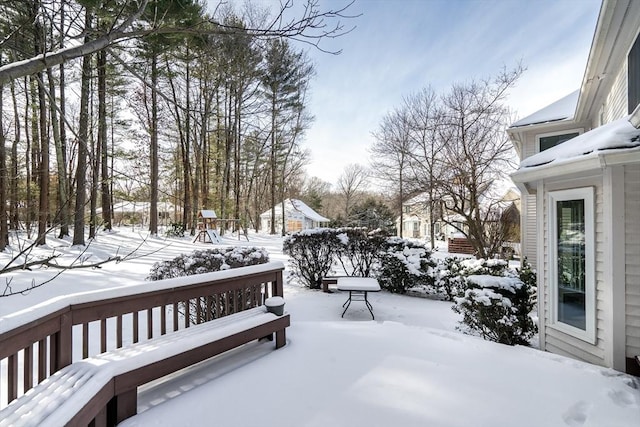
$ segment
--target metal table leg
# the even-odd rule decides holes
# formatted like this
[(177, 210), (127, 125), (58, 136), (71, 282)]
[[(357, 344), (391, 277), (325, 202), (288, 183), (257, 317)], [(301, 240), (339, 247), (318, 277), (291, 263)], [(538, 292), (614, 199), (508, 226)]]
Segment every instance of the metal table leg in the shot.
[(345, 307), (341, 317), (344, 317), (344, 315), (349, 307), (352, 301), (352, 294), (355, 292), (357, 296), (358, 295), (362, 294), (365, 298), (361, 301), (364, 301), (369, 311), (372, 316), (372, 319), (375, 320), (374, 314), (372, 308), (372, 306), (368, 300), (368, 291), (353, 291), (349, 291), (349, 297), (342, 306)]

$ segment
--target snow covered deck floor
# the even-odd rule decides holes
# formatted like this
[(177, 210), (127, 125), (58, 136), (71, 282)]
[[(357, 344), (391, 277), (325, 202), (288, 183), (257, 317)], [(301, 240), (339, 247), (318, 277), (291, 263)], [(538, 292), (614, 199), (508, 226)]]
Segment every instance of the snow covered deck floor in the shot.
[[(505, 346), (449, 331), (457, 316), (446, 302), (383, 293), (372, 294), (377, 320), (373, 322), (365, 306), (357, 307), (349, 318), (340, 319), (343, 294), (301, 291), (296, 293), (287, 287), (287, 309), (295, 321), (287, 331), (288, 344), (275, 354), (258, 342), (249, 350), (212, 360), (180, 376), (140, 391), (139, 414), (125, 421), (121, 426), (198, 426), (215, 414), (216, 424), (228, 427), (242, 427), (258, 425), (286, 427), (423, 426), (452, 427), (483, 426), (501, 427), (636, 426), (640, 416), (640, 397), (639, 382), (624, 374), (529, 348)], [(261, 403), (257, 405), (241, 404), (238, 400)]]

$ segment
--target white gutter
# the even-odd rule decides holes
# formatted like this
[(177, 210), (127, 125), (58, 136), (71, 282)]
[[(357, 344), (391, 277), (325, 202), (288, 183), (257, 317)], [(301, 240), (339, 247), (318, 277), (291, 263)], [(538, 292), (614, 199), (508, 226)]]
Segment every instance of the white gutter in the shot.
[(511, 174), (511, 179), (520, 188), (519, 183), (523, 184), (539, 180), (588, 171), (603, 169), (610, 166), (633, 163), (640, 163), (640, 146), (628, 149), (624, 149), (612, 150), (608, 152), (599, 152), (596, 154), (591, 154), (560, 161), (555, 161), (548, 164), (520, 169)]

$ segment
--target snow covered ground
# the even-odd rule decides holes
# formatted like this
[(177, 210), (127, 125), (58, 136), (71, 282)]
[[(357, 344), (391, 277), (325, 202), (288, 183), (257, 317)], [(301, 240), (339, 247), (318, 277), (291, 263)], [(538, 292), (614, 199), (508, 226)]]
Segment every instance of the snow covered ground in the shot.
[[(285, 286), (286, 311), (291, 314), (292, 324), (287, 331), (287, 346), (275, 351), (271, 342), (253, 343), (146, 386), (140, 390), (139, 415), (123, 422), (123, 426), (207, 426), (502, 426), (640, 426), (640, 381), (613, 371), (532, 349), (499, 345), (455, 332), (458, 315), (452, 312), (450, 303), (381, 292), (369, 296), (377, 319), (373, 321), (363, 303), (355, 302), (341, 319), (344, 294), (310, 291), (292, 282)], [(0, 317), (58, 295), (137, 283), (147, 275), (153, 262), (210, 246), (183, 240), (148, 239), (140, 245), (144, 234), (121, 228), (118, 232), (100, 235), (87, 251), (91, 256), (86, 262), (95, 262), (117, 252), (122, 256), (140, 246), (128, 262), (105, 264), (100, 270), (68, 270), (51, 282), (26, 294), (0, 299)], [(267, 248), (273, 261), (287, 261), (281, 250), (281, 238), (250, 234), (250, 241), (224, 238), (227, 245), (250, 245)], [(19, 290), (54, 276), (54, 269), (11, 274), (10, 289)], [(76, 248), (68, 248), (68, 242), (51, 239), (44, 255), (60, 251), (69, 262), (81, 251)], [(0, 254), (0, 261), (8, 261), (10, 254)]]

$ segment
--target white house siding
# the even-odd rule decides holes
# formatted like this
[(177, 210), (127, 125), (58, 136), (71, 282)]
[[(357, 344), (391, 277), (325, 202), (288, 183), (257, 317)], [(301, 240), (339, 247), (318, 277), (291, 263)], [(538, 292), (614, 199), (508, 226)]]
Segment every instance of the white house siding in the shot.
[(547, 351), (575, 358), (599, 365), (605, 365), (605, 345), (606, 329), (605, 300), (608, 296), (608, 285), (603, 282), (605, 267), (603, 252), (606, 238), (604, 234), (603, 213), (603, 193), (602, 176), (592, 177), (594, 176), (551, 183), (545, 183), (545, 192), (543, 212), (544, 222), (543, 236), (545, 248), (545, 253), (549, 253), (548, 244), (548, 223), (547, 192), (571, 188), (594, 186), (595, 206), (594, 214), (595, 218), (595, 259), (596, 297), (596, 341), (594, 345), (557, 330), (551, 324), (551, 311), (549, 289), (549, 278), (548, 257), (544, 258), (544, 312), (546, 327), (544, 331), (544, 349)]
[(522, 160), (535, 154), (537, 154), (536, 143), (536, 136), (530, 132), (526, 134), (523, 142), (522, 153)]
[(625, 309), (626, 339), (626, 357), (632, 357), (640, 354), (640, 164), (625, 165), (625, 251), (626, 305)]
[(522, 195), (522, 210), (521, 241), (522, 245), (521, 252), (523, 257), (527, 257), (528, 261), (532, 266), (536, 266), (537, 260), (537, 227), (536, 204), (536, 195)]
[[(523, 193), (521, 201), (521, 251), (522, 257), (526, 257), (532, 266), (536, 267), (537, 257), (537, 230), (536, 201), (537, 199), (535, 194), (527, 195)], [(536, 145), (535, 136), (528, 132), (524, 138), (522, 150), (522, 159), (536, 154)]]
[(602, 112), (602, 122), (600, 125), (611, 122), (627, 115), (627, 64), (625, 60), (615, 77), (611, 88), (607, 96)]

